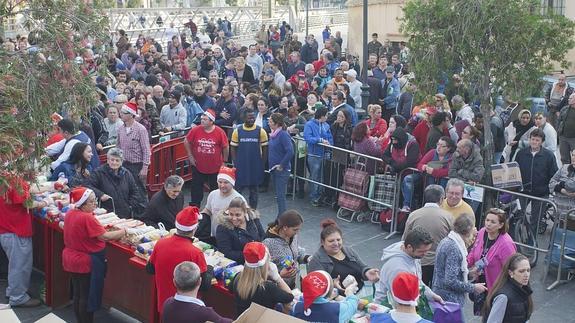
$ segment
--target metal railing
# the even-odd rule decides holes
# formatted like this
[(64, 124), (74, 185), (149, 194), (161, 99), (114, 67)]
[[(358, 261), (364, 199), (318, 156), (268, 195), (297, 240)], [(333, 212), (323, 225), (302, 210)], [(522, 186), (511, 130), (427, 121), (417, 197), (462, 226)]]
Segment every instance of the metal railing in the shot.
[[(564, 213), (564, 217), (559, 217), (556, 221), (551, 235), (550, 248), (549, 246), (550, 251), (554, 249), (554, 247), (560, 247), (560, 253), (557, 266), (557, 275), (555, 281), (547, 287), (547, 290), (551, 290), (559, 285), (568, 281), (562, 279), (563, 261), (565, 260), (574, 261), (575, 263), (575, 258), (571, 256), (565, 255), (567, 232), (567, 223), (570, 216), (575, 215), (575, 209), (572, 209)], [(561, 231), (561, 242), (558, 246), (555, 242), (555, 235), (560, 227)], [(545, 270), (544, 277), (546, 277), (550, 266), (552, 262), (551, 252)]]
[[(333, 167), (333, 163), (341, 164), (345, 168), (349, 167), (354, 163), (350, 162), (353, 158), (360, 157), (366, 159), (368, 163), (371, 162), (375, 164), (382, 162), (381, 158), (379, 158), (334, 146), (321, 143), (315, 144), (322, 147), (324, 151), (333, 154), (335, 152), (345, 155), (340, 158), (344, 159), (348, 162), (340, 163), (332, 159), (326, 159), (322, 157), (322, 180), (326, 175), (325, 171), (327, 165), (331, 173), (335, 169), (339, 172), (339, 167)], [(363, 200), (367, 203), (368, 202), (374, 203), (382, 206), (386, 208), (393, 208), (394, 205), (373, 199), (365, 195), (361, 195), (347, 191), (339, 185), (339, 173), (336, 177), (335, 185), (331, 185), (324, 180), (319, 182), (308, 177), (298, 175), (298, 171), (297, 152), (296, 154), (293, 178), (307, 182), (311, 184), (318, 185), (326, 189), (328, 189), (338, 193), (343, 193)], [(296, 152), (299, 141), (305, 143), (305, 139), (299, 136), (293, 136)], [(304, 162), (303, 165), (307, 165), (307, 159), (309, 155), (308, 151), (303, 158)], [(328, 172), (327, 174), (331, 182), (334, 177), (333, 174)], [(368, 172), (368, 176), (376, 175), (375, 169), (373, 173)], [(395, 234), (392, 230), (386, 239)], [(357, 212), (363, 211), (367, 212), (368, 208), (364, 210), (353, 210)], [(354, 216), (352, 213), (352, 217), (347, 221), (353, 220)], [(294, 185), (294, 194), (295, 192), (295, 183)]]

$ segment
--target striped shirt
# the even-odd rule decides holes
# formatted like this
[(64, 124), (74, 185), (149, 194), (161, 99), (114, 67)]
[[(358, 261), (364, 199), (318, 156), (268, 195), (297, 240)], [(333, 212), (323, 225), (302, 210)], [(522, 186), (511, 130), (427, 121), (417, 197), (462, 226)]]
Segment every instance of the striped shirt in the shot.
[(118, 132), (118, 136), (117, 147), (123, 150), (124, 157), (124, 161), (132, 163), (142, 163), (145, 167), (149, 166), (150, 162), (151, 151), (148, 133), (145, 127), (136, 121), (135, 120), (129, 131), (125, 124), (119, 127)]

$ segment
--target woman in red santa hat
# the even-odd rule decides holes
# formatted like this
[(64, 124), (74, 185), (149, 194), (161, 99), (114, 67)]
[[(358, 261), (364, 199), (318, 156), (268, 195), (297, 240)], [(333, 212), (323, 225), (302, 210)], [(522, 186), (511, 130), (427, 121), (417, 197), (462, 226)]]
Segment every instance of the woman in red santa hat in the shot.
[(309, 273), (302, 281), (302, 288), (303, 296), (295, 305), (292, 310), (291, 315), (308, 322), (343, 323), (348, 323), (356, 312), (359, 300), (355, 293), (358, 289), (357, 282), (353, 282), (346, 287), (345, 292), (346, 297), (344, 301), (340, 302), (330, 301), (339, 294), (334, 289), (334, 283), (330, 275), (326, 272), (322, 270), (318, 270)]
[(292, 302), (293, 296), (289, 287), (283, 280), (279, 274), (277, 267), (270, 259), (269, 253), (266, 246), (260, 242), (250, 242), (245, 245), (243, 252), (245, 260), (243, 272), (237, 274), (232, 285), (232, 289), (236, 300), (236, 309), (238, 315), (245, 311), (254, 302), (265, 307), (273, 309), (279, 303), (287, 304)]
[(120, 239), (126, 234), (125, 230), (107, 231), (94, 216), (93, 212), (97, 205), (96, 197), (93, 191), (84, 187), (76, 187), (70, 193), (70, 201), (73, 207), (66, 215), (64, 223), (64, 241), (65, 247), (62, 254), (63, 268), (72, 275), (72, 285), (74, 312), (78, 323), (93, 323), (94, 312), (100, 308), (106, 268), (105, 251), (105, 241)]

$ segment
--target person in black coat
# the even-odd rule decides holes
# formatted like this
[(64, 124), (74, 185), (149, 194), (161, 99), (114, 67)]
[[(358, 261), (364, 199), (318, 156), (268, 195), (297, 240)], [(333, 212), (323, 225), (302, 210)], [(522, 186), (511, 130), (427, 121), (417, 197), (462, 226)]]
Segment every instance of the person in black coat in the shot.
[(216, 230), (216, 238), (219, 251), (223, 253), (225, 257), (233, 260), (240, 264), (244, 263), (243, 249), (247, 243), (256, 241), (261, 242), (265, 237), (265, 231), (262, 226), (258, 214), (253, 210), (249, 210), (245, 201), (241, 198), (234, 198), (230, 203), (228, 208), (219, 216), (219, 224)]
[(107, 163), (95, 170), (87, 181), (87, 186), (94, 191), (98, 199), (102, 202), (101, 207), (109, 211), (114, 211), (120, 218), (130, 218), (134, 215), (142, 214), (146, 206), (143, 198), (140, 194), (135, 180), (131, 173), (124, 167), (122, 167), (123, 157), (123, 153), (121, 149), (117, 148), (111, 148), (107, 154)]
[[(550, 194), (549, 189), (549, 183), (552, 178), (558, 169), (554, 153), (542, 147), (545, 137), (544, 131), (538, 128), (530, 133), (529, 146), (519, 151), (516, 156), (515, 160), (518, 164), (520, 169), (523, 186), (523, 193), (532, 196), (545, 198)], [(531, 203), (531, 223), (538, 223), (541, 216), (545, 209), (543, 202), (536, 200), (530, 200), (526, 198), (520, 198), (522, 209), (526, 209), (529, 203)], [(533, 231), (538, 226), (533, 225)]]
[(177, 175), (173, 175), (167, 178), (161, 191), (157, 192), (150, 200), (149, 204), (140, 220), (151, 226), (158, 227), (160, 222), (164, 225), (166, 230), (170, 230), (175, 228), (175, 221), (176, 215), (184, 208), (184, 197), (181, 193), (184, 182), (183, 178)]

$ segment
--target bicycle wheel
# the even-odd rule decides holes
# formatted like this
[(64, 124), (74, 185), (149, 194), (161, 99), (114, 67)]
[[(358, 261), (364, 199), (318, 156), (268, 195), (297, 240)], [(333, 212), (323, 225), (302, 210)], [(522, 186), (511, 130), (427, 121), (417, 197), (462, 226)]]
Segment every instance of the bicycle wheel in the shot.
[(534, 249), (526, 247), (527, 246), (537, 248), (538, 244), (534, 233), (529, 223), (523, 218), (519, 218), (515, 224), (513, 230), (513, 236), (516, 242), (523, 244), (524, 245), (517, 245), (519, 252), (527, 257), (530, 263), (531, 267), (533, 267), (536, 265), (538, 257), (538, 251)]

